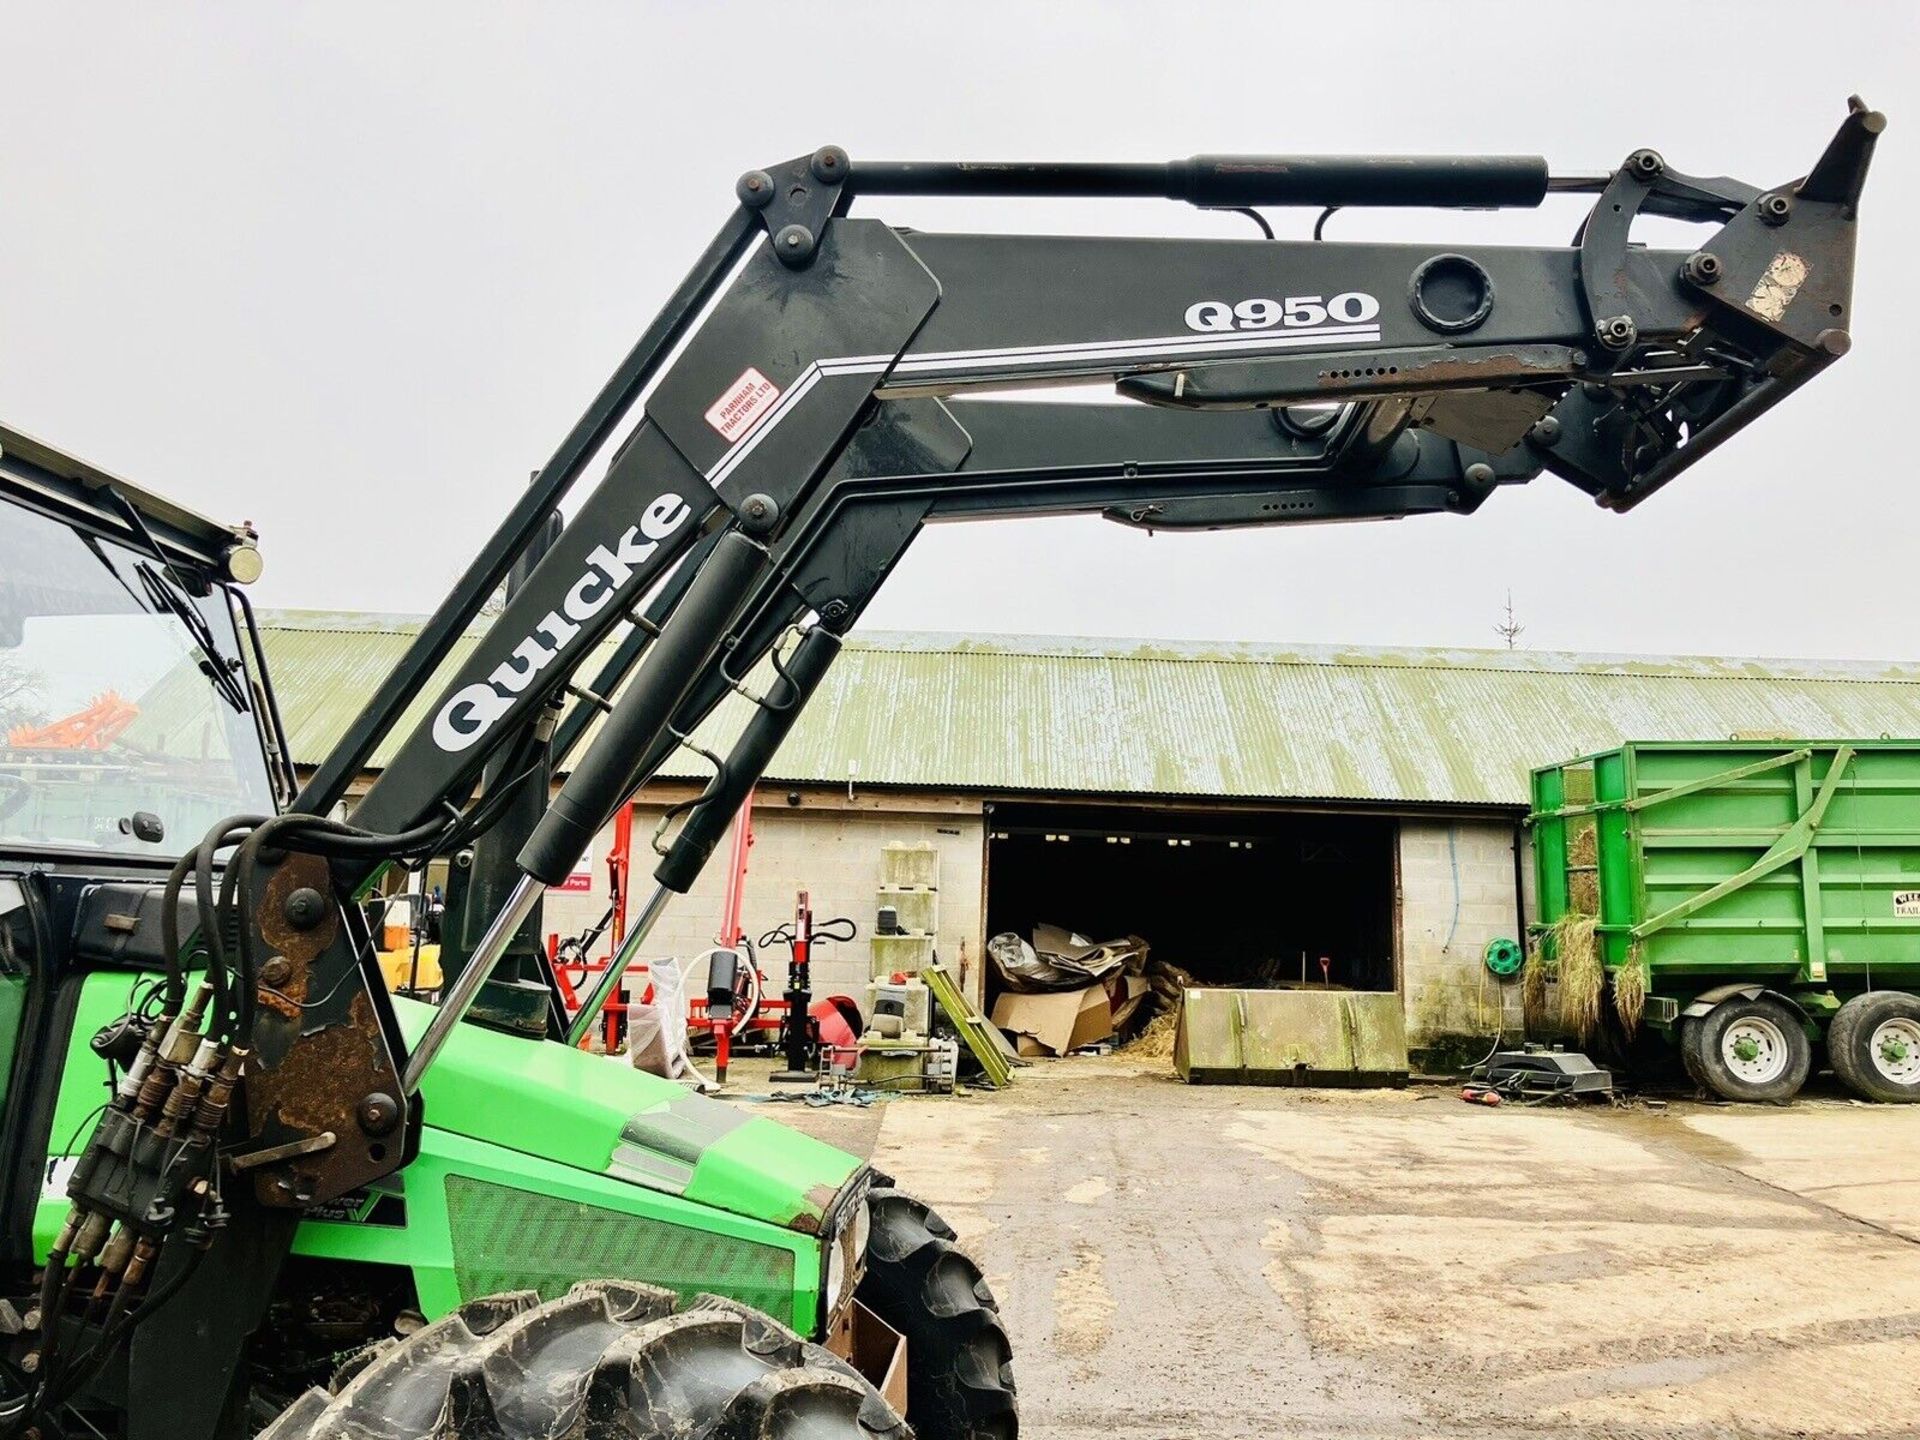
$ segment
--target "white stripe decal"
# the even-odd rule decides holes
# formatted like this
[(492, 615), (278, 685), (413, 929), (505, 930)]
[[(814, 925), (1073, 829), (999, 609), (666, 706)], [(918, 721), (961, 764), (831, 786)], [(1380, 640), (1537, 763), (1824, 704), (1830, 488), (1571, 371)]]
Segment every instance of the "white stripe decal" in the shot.
[(1007, 359), (1123, 355), (1138, 351), (1182, 352), (1210, 349), (1228, 350), (1309, 344), (1319, 339), (1333, 339), (1348, 343), (1357, 338), (1378, 338), (1380, 331), (1378, 324), (1355, 324), (1283, 332), (1274, 336), (1261, 332), (1220, 335), (1196, 334), (1139, 339), (922, 354), (904, 358), (898, 368), (928, 369), (953, 364), (958, 368), (983, 368), (979, 362)]
[(787, 391), (706, 475), (709, 483), (717, 486), (732, 472), (815, 385), (821, 377), (822, 368), (817, 363), (810, 365)]
[(1130, 340), (937, 353), (898, 360), (884, 355), (837, 357), (813, 362), (706, 474), (709, 483), (719, 486), (823, 377), (864, 374), (923, 375), (1079, 364), (1103, 360), (1137, 360), (1157, 355), (1191, 358), (1304, 347), (1319, 343), (1343, 346), (1376, 342), (1382, 337), (1378, 325), (1326, 326), (1281, 334), (1189, 335)]
[(1040, 365), (1073, 364), (1104, 360), (1137, 360), (1154, 356), (1191, 357), (1306, 347), (1318, 344), (1347, 345), (1377, 342), (1380, 338), (1379, 327), (1355, 327), (1349, 329), (1291, 333), (1275, 336), (1177, 337), (1099, 345), (1049, 347), (1000, 352), (977, 352), (946, 357), (914, 357), (902, 360), (895, 368), (894, 374), (960, 373), (1005, 368), (1023, 363)]

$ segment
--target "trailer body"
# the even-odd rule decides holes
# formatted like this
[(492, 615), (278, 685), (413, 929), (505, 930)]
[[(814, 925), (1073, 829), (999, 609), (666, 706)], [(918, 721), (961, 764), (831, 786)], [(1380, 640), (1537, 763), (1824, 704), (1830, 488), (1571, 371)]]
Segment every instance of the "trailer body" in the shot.
[(1538, 912), (1533, 931), (1551, 946), (1556, 927), (1572, 912), (1594, 915), (1596, 948), (1612, 981), (1630, 964), (1646, 967), (1645, 1023), (1669, 1031), (1728, 986), (1776, 992), (1800, 1010), (1814, 1039), (1846, 999), (1875, 990), (1920, 991), (1920, 739), (1639, 741), (1532, 772), (1532, 829)]

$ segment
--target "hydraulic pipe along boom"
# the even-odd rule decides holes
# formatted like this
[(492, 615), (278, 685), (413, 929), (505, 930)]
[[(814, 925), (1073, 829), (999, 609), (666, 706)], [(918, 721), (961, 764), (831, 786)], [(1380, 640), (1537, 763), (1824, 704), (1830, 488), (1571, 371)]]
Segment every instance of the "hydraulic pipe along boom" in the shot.
[(908, 194), (946, 196), (1069, 196), (1173, 199), (1204, 207), (1277, 206), (1331, 207), (1408, 206), (1482, 209), (1537, 206), (1549, 190), (1548, 163), (1540, 156), (1256, 156), (1206, 155), (1160, 164), (977, 162), (855, 162), (849, 167), (850, 187), (856, 194)]
[(614, 993), (651, 927), (672, 895), (690, 888), (841, 649), (841, 638), (818, 624), (804, 635), (784, 668), (786, 680), (776, 687), (782, 693), (757, 707), (723, 764), (721, 774), (695, 807), (655, 872), (657, 887), (605, 971), (568, 1026), (569, 1042), (576, 1043), (587, 1034), (595, 1016)]
[(588, 1034), (595, 1019), (613, 995), (656, 921), (675, 892), (662, 885), (656, 887), (635, 919), (631, 928), (609, 961), (606, 969), (591, 991), (582, 1001), (579, 1009), (568, 1026), (567, 1043), (577, 1046)]
[[(409, 1054), (402, 1081), (408, 1094), (416, 1093), (421, 1079), (547, 887), (564, 879), (591, 839), (632, 792), (633, 755), (645, 753), (716, 646), (766, 557), (764, 547), (736, 532), (723, 537), (657, 639), (642, 673), (615, 705), (605, 727), (553, 801), (518, 858), (524, 874), (474, 950), (467, 967), (443, 995), (436, 1015)], [(637, 946), (658, 907), (652, 900), (628, 941)]]
[(428, 1069), (489, 978), (494, 967), (548, 887), (530, 876), (523, 876), (482, 937), (469, 964), (444, 991), (433, 1019), (409, 1052), (402, 1079), (406, 1095), (416, 1095)]
[(728, 826), (747, 799), (840, 650), (841, 638), (817, 624), (801, 639), (785, 666), (786, 680), (773, 687), (778, 692), (755, 710), (708, 792), (694, 808), (654, 873), (658, 884), (684, 894), (696, 880)]

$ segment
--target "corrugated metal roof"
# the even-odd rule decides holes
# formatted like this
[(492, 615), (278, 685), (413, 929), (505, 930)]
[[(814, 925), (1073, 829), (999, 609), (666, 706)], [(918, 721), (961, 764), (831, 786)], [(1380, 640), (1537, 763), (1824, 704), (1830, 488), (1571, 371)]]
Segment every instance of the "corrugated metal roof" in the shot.
[[(258, 611), (262, 642), (295, 761), (304, 765), (317, 764), (346, 729), (378, 685), (402, 657), (425, 616), (309, 610)], [(409, 707), (393, 735), (403, 738), (427, 711), (429, 700), (471, 651), (480, 633), (477, 629), (458, 641), (433, 686), (426, 687)], [(375, 767), (384, 766), (399, 745), (391, 736), (372, 757)]]
[[(770, 780), (1012, 791), (1523, 805), (1529, 768), (1633, 739), (1694, 739), (1734, 735), (1920, 735), (1920, 666), (1870, 663), (1045, 638), (875, 634), (854, 635), (770, 769)], [(262, 616), (265, 642), (298, 759), (316, 762), (397, 656), (417, 623), (411, 618), (278, 612)], [(734, 696), (696, 738), (722, 751), (748, 711)], [(702, 762), (690, 758), (673, 773), (700, 775)]]

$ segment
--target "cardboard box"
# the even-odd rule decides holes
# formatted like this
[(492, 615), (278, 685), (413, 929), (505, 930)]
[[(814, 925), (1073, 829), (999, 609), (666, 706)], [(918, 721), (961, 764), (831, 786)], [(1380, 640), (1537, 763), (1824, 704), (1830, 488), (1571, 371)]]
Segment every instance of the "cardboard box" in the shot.
[(907, 1408), (907, 1365), (906, 1342), (902, 1336), (856, 1300), (851, 1307), (851, 1364), (881, 1392), (898, 1414), (904, 1415)]
[(1111, 1009), (1111, 1022), (1116, 1033), (1144, 1002), (1151, 985), (1143, 975), (1112, 975), (1106, 982)]
[(1110, 1038), (1113, 1033), (1111, 1008), (1105, 985), (1094, 984), (1080, 990), (1037, 994), (1004, 994), (997, 1000), (992, 1016), (993, 1024), (1012, 1035), (1018, 1054), (1063, 1056), (1072, 1050)]

